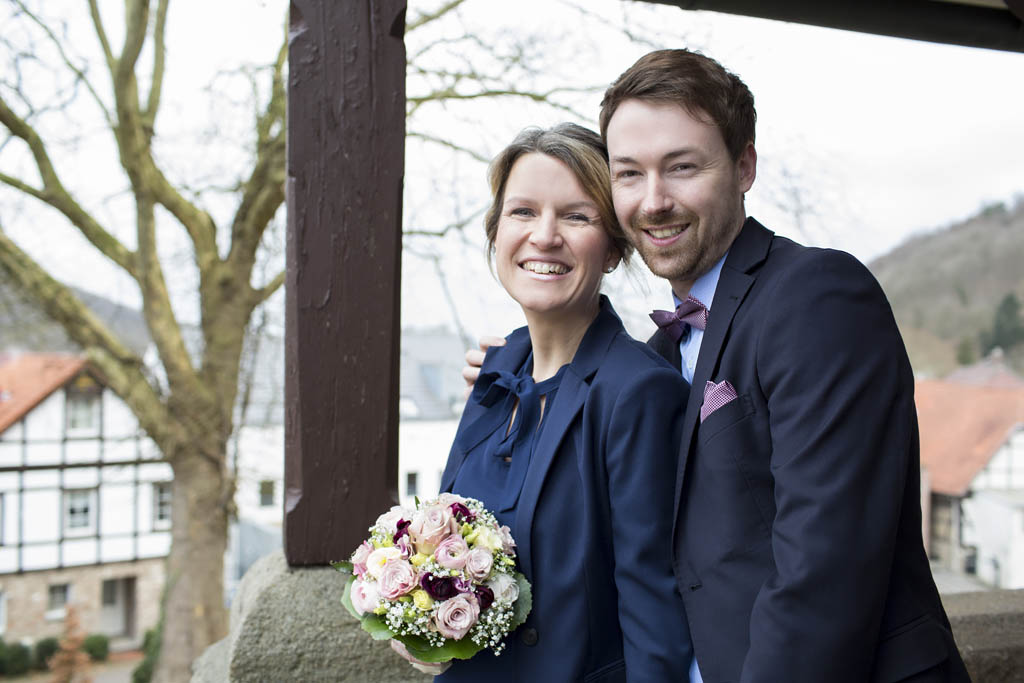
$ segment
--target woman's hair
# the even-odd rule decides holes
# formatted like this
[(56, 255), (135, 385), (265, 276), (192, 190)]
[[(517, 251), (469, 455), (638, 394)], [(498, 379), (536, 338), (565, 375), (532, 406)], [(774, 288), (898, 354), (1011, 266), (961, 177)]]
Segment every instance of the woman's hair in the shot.
[(626, 264), (633, 249), (618, 221), (613, 207), (606, 146), (597, 133), (573, 123), (561, 123), (549, 129), (531, 127), (522, 131), (490, 164), (488, 174), (492, 195), (492, 203), (485, 215), (485, 226), (488, 263), (492, 257), (508, 179), (514, 165), (519, 158), (530, 153), (541, 153), (563, 162), (575, 176), (584, 191), (597, 206), (601, 226), (608, 235), (614, 248)]

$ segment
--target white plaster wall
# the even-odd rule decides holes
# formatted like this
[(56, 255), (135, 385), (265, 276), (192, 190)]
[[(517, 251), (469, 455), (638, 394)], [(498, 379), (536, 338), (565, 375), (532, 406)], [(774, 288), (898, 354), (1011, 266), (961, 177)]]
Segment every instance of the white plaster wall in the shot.
[(417, 472), (418, 495), (421, 500), (436, 495), (439, 490), (440, 480), (458, 425), (458, 419), (439, 421), (402, 421), (399, 426), (399, 496), (403, 504), (412, 505), (414, 501), (406, 490), (407, 472)]
[(977, 576), (995, 587), (1010, 589), (1024, 588), (1024, 512), (1021, 508), (1021, 504), (1010, 496), (995, 492), (982, 491), (963, 501), (963, 509), (966, 520), (964, 541), (966, 545), (974, 545), (977, 549)]

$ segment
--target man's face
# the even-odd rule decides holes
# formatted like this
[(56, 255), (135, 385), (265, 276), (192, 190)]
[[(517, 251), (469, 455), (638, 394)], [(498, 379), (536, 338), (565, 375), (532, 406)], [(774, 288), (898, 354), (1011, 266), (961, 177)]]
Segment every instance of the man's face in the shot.
[(742, 195), (753, 185), (756, 169), (756, 153), (749, 143), (736, 162), (732, 160), (718, 127), (693, 117), (679, 105), (627, 100), (618, 107), (608, 125), (606, 134), (616, 214), (628, 237), (653, 273), (670, 281), (677, 296), (685, 297), (694, 281), (710, 269), (726, 252), (739, 232), (745, 219)]

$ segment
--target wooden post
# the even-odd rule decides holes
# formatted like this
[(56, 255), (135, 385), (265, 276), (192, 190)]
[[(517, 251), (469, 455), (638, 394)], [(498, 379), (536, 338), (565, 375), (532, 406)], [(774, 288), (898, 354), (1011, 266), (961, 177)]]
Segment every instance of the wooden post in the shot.
[(371, 520), (397, 501), (397, 451), (399, 364), (401, 215), (404, 160), (405, 82), (405, 0), (291, 0), (289, 48), (286, 327), (284, 548), (289, 565), (318, 565), (347, 557), (364, 537)]

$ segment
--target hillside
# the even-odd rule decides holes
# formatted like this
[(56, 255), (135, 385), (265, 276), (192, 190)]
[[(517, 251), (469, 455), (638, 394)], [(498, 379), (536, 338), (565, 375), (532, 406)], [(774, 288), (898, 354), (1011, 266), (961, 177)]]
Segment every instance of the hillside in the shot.
[[(915, 237), (868, 265), (889, 297), (908, 348), (916, 373), (927, 376), (943, 376), (956, 367), (958, 346), (966, 346), (977, 358), (979, 331), (992, 328), (996, 308), (1008, 293), (1015, 293), (1019, 300), (1024, 301), (1024, 201), (1018, 201), (1014, 207), (991, 206), (972, 218), (944, 229)], [(1024, 371), (1024, 345), (1019, 345), (1008, 354), (1009, 363), (1019, 371)]]

